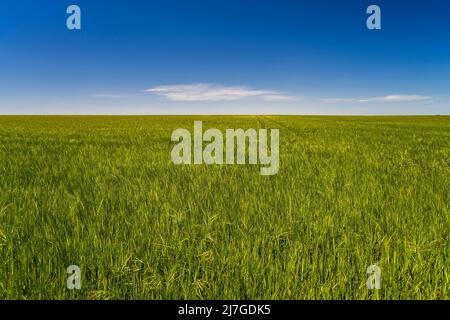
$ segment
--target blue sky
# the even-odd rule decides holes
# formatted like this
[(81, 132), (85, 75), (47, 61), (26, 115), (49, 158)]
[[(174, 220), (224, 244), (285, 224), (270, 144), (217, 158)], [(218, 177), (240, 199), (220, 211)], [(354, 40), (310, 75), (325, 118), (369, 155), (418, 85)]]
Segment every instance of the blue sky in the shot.
[[(300, 1), (166, 0), (162, 1), (26, 0), (2, 0), (0, 4), (0, 114), (289, 114), (450, 114), (450, 1), (442, 0), (412, 1), (392, 0)], [(381, 7), (382, 30), (368, 30), (366, 26), (366, 8), (373, 3)], [(66, 26), (66, 7), (74, 3), (82, 9), (81, 30), (68, 30)]]

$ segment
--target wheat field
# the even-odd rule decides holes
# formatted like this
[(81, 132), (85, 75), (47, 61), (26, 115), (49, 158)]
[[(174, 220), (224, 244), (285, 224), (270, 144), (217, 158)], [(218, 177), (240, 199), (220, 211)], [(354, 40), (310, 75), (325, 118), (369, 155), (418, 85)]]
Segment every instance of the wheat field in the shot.
[[(450, 116), (377, 117), (270, 116), (0, 116), (0, 299), (450, 299), (450, 228), (449, 199), (450, 171)], [(202, 120), (204, 128), (280, 128), (280, 171), (274, 176), (260, 176), (258, 165), (174, 165), (171, 161), (171, 132), (179, 127), (192, 130), (193, 120)], [(381, 269), (381, 290), (368, 290), (366, 268), (376, 263)], [(66, 286), (68, 265), (78, 265), (81, 270), (81, 290), (69, 290)]]

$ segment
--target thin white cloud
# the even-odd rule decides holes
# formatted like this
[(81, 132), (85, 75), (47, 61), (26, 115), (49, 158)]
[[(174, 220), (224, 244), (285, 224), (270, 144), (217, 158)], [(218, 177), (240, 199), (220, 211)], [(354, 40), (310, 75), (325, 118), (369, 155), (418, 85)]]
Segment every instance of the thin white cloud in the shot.
[(146, 90), (147, 92), (162, 96), (174, 101), (233, 101), (254, 98), (269, 101), (281, 101), (292, 100), (295, 98), (275, 91), (250, 89), (250, 88), (243, 86), (228, 86), (200, 83), (196, 83), (192, 84), (164, 85), (151, 88)]
[(95, 94), (94, 97), (97, 98), (106, 98), (115, 99), (126, 98), (127, 96), (115, 94)]
[(428, 96), (414, 95), (400, 95), (389, 95), (381, 97), (366, 98), (362, 99), (352, 98), (332, 98), (322, 99), (323, 102), (330, 103), (359, 103), (378, 102), (382, 103), (403, 102), (413, 102), (430, 100), (432, 98)]
[(412, 95), (387, 95), (389, 96), (371, 98), (367, 99), (361, 99), (357, 101), (362, 103), (367, 102), (405, 102), (422, 101), (431, 99), (432, 98), (428, 96)]
[(326, 103), (354, 103), (358, 101), (358, 99), (348, 98), (325, 98), (320, 100)]

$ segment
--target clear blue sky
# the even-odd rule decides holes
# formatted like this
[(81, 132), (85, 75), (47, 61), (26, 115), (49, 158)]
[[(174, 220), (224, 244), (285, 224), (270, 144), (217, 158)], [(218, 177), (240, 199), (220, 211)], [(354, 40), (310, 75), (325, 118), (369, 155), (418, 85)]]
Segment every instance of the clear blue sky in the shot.
[[(390, 0), (302, 1), (190, 0), (139, 1), (49, 0), (1, 0), (0, 5), (0, 114), (181, 114), (220, 113), (325, 114), (450, 114), (450, 0)], [(382, 17), (382, 29), (369, 31), (366, 27), (366, 8), (371, 4), (380, 5)], [(82, 30), (69, 31), (66, 27), (66, 7), (71, 4), (80, 5)]]

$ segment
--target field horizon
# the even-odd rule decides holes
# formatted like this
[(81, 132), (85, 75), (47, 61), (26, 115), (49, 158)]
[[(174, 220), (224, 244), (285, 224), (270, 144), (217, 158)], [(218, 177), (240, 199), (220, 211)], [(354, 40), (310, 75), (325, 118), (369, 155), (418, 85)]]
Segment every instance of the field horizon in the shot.
[(169, 114), (122, 114), (116, 113), (118, 114), (0, 114), (0, 117), (218, 117), (222, 116), (229, 117), (267, 117), (309, 117), (363, 117), (423, 117), (450, 117), (450, 114), (275, 114), (277, 113), (269, 114), (229, 114), (225, 113), (221, 114)]

